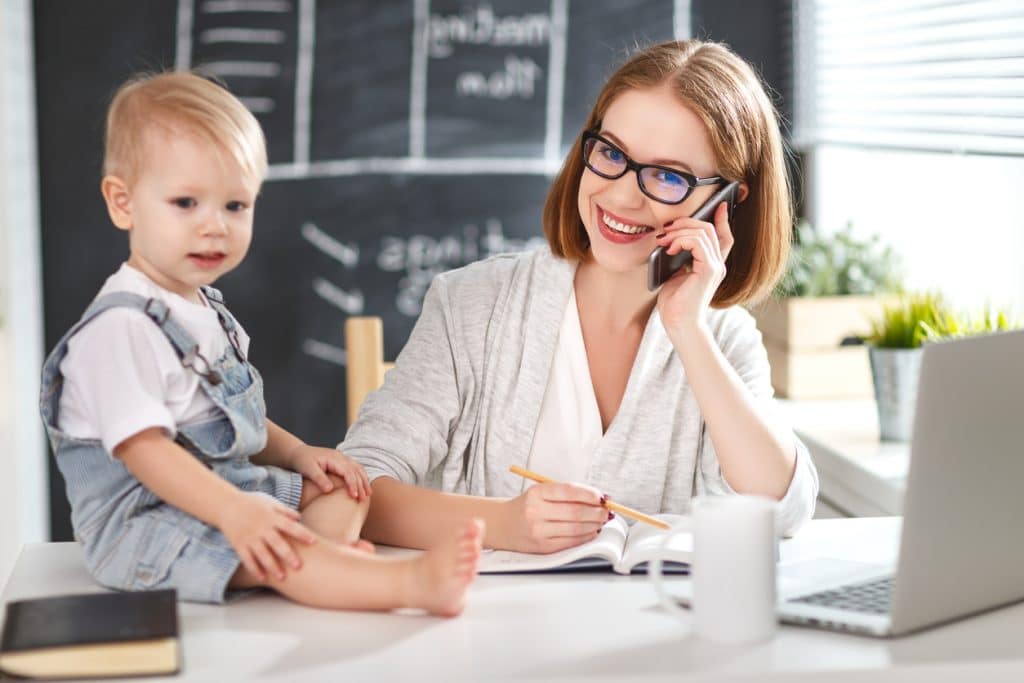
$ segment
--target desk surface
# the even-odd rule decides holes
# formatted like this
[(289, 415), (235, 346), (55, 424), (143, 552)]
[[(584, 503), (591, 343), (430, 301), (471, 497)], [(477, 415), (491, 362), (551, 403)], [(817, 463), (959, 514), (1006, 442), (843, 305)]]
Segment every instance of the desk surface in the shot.
[[(386, 614), (324, 611), (298, 606), (270, 593), (257, 594), (223, 607), (180, 603), (184, 659), (183, 680), (378, 681), (405, 680), (520, 680), (525, 681), (676, 680), (684, 673), (696, 680), (818, 681), (827, 670), (831, 681), (885, 681), (1024, 680), (1024, 603), (899, 639), (881, 640), (788, 626), (781, 627), (773, 641), (753, 646), (714, 645), (692, 636), (689, 624), (661, 611), (647, 577), (626, 577), (602, 573), (481, 576), (473, 586), (465, 614), (452, 620), (407, 613)], [(899, 518), (817, 519), (783, 547), (783, 563), (819, 557), (876, 562), (890, 561), (896, 554)], [(4, 591), (3, 601), (62, 593), (100, 590), (85, 573), (76, 543), (26, 545)], [(671, 578), (670, 585), (685, 591), (686, 578)]]

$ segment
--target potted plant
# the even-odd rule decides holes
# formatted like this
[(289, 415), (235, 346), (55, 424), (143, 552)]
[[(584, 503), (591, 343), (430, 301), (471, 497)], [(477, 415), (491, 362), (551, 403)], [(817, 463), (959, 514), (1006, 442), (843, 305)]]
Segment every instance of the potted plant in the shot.
[(923, 344), (950, 338), (1010, 329), (1018, 325), (1006, 311), (997, 311), (987, 308), (978, 315), (961, 314), (954, 311), (938, 293), (907, 295), (894, 304), (885, 307), (880, 315), (871, 322), (871, 330), (864, 340), (868, 343), (871, 372), (878, 412), (880, 438), (885, 441), (908, 441), (911, 436), (920, 367), (921, 349)]
[(873, 394), (867, 353), (860, 343), (860, 337), (868, 327), (868, 322), (899, 289), (899, 261), (890, 247), (883, 247), (877, 235), (864, 240), (853, 237), (851, 224), (832, 235), (823, 235), (804, 221), (797, 226), (797, 241), (792, 249), (786, 273), (773, 295), (765, 302), (751, 310), (762, 334), (772, 370), (772, 383), (778, 395), (794, 399), (867, 398)]

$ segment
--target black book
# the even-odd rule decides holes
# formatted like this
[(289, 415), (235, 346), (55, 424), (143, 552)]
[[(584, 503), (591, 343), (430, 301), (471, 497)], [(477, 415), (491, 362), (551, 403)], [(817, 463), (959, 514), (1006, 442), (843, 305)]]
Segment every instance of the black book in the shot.
[(180, 670), (176, 593), (173, 589), (160, 591), (80, 594), (15, 601), (7, 604), (0, 646), (0, 671), (10, 675), (28, 678), (74, 678), (173, 674)]

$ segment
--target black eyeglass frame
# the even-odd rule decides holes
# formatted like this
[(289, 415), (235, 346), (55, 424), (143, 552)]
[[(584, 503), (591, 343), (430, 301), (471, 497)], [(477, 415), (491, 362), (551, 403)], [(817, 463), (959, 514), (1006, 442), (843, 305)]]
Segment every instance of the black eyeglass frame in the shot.
[[(723, 183), (727, 180), (720, 176), (713, 176), (701, 178), (680, 169), (653, 164), (640, 164), (628, 156), (620, 147), (593, 131), (584, 131), (581, 142), (581, 155), (585, 167), (600, 177), (610, 180), (616, 180), (631, 170), (635, 173), (639, 189), (648, 197), (663, 204), (672, 205), (677, 205), (685, 201), (696, 187)], [(684, 178), (690, 184), (683, 197), (676, 201), (669, 201), (655, 196), (645, 188), (640, 173), (647, 168), (651, 168), (675, 174)], [(598, 141), (619, 152), (625, 160), (625, 166), (620, 173), (612, 175), (600, 171), (592, 166), (588, 159), (587, 148), (589, 140)]]

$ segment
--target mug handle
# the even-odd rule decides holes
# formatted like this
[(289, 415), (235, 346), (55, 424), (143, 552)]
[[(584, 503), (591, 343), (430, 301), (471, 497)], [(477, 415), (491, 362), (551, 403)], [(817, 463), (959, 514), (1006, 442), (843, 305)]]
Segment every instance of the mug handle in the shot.
[(662, 558), (671, 539), (680, 533), (693, 531), (692, 517), (686, 517), (675, 522), (670, 530), (663, 535), (660, 543), (652, 559), (649, 564), (648, 573), (654, 585), (655, 591), (658, 596), (661, 607), (671, 614), (681, 616), (687, 612), (679, 606), (675, 598), (670, 595), (665, 587), (662, 574), (663, 564)]

